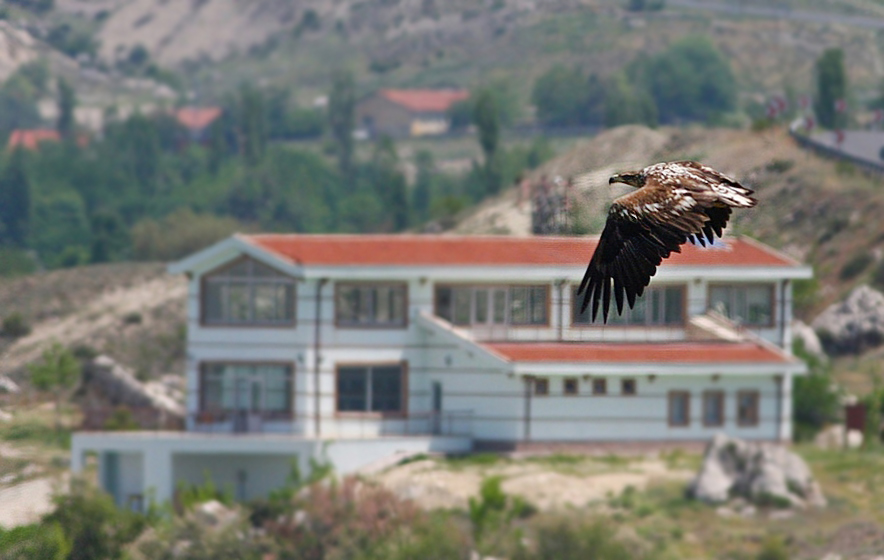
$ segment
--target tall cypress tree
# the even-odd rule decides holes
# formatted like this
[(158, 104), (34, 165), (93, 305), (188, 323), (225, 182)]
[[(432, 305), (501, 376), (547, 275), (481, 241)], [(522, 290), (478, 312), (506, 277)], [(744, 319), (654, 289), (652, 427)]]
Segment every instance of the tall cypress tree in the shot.
[(340, 71), (335, 74), (328, 102), (328, 117), (330, 130), (336, 145), (340, 171), (345, 179), (350, 179), (352, 175), (352, 163), (354, 147), (353, 132), (355, 125), (355, 88), (352, 73), (345, 71)]
[(27, 241), (31, 214), (30, 183), (27, 174), (24, 150), (19, 147), (14, 150), (8, 159), (0, 177), (0, 244), (23, 248), (27, 246)]
[(247, 164), (256, 166), (263, 158), (267, 141), (267, 127), (264, 97), (260, 91), (246, 85), (241, 88), (239, 99), (239, 124), (240, 150)]
[(816, 115), (821, 126), (827, 128), (842, 128), (846, 122), (846, 114), (836, 111), (836, 103), (840, 100), (846, 100), (847, 90), (847, 81), (844, 63), (843, 50), (836, 48), (832, 48), (825, 50), (816, 63), (817, 93), (814, 105)]
[(74, 113), (77, 103), (75, 89), (65, 80), (61, 78), (58, 82), (58, 95), (57, 99), (58, 113), (56, 128), (61, 137), (65, 139), (72, 138), (75, 126), (75, 120)]
[(430, 204), (433, 175), (435, 171), (435, 164), (432, 152), (425, 150), (420, 150), (415, 155), (416, 176), (415, 181), (413, 197), (413, 206), (417, 219), (422, 220), (427, 218)]
[(478, 130), (479, 141), (485, 157), (484, 170), (486, 193), (493, 194), (499, 191), (501, 180), (498, 157), (498, 152), (500, 124), (500, 118), (497, 101), (493, 93), (487, 89), (479, 92), (476, 98), (473, 113), (473, 121)]

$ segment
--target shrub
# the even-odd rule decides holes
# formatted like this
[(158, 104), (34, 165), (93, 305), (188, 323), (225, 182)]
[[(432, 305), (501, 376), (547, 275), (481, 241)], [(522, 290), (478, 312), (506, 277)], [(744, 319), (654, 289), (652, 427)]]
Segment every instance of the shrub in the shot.
[(628, 560), (644, 558), (640, 551), (634, 550), (616, 539), (614, 528), (604, 523), (596, 523), (589, 525), (579, 525), (560, 519), (541, 526), (536, 535), (536, 548), (532, 550), (522, 546), (513, 557), (514, 560), (539, 560), (543, 559), (570, 560)]
[(847, 261), (842, 268), (839, 275), (842, 280), (849, 280), (856, 277), (868, 268), (874, 259), (869, 253), (861, 252), (856, 254)]
[(143, 320), (141, 313), (137, 312), (131, 312), (124, 315), (123, 320), (123, 324), (130, 325), (141, 324)]
[(31, 333), (31, 327), (24, 317), (20, 313), (15, 312), (5, 318), (3, 321), (1, 335), (16, 338), (24, 337)]
[(0, 528), (0, 558), (7, 560), (28, 560), (32, 559), (51, 560), (66, 560), (70, 551), (70, 544), (66, 541), (64, 533), (58, 524), (52, 523), (41, 525), (36, 524), (18, 527), (4, 533)]
[(132, 231), (133, 253), (136, 260), (172, 260), (194, 252), (230, 235), (240, 229), (239, 223), (233, 219), (207, 215), (198, 215), (187, 209), (180, 209), (161, 220), (145, 219), (136, 224)]
[(125, 406), (119, 406), (114, 409), (112, 414), (105, 422), (103, 428), (109, 431), (127, 431), (138, 430), (140, 426), (137, 422), (131, 410)]
[(786, 546), (782, 539), (778, 537), (770, 536), (764, 540), (761, 549), (756, 557), (756, 560), (789, 560), (789, 555)]

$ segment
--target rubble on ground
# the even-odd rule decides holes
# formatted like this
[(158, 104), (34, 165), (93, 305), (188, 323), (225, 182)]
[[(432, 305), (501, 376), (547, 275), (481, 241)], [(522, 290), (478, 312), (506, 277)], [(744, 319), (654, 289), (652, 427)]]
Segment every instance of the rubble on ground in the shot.
[(717, 434), (707, 447), (701, 469), (688, 488), (689, 494), (696, 499), (713, 503), (723, 503), (734, 497), (740, 497), (758, 506), (792, 507), (825, 506), (826, 501), (809, 468), (802, 458), (780, 445), (761, 442), (750, 442)]

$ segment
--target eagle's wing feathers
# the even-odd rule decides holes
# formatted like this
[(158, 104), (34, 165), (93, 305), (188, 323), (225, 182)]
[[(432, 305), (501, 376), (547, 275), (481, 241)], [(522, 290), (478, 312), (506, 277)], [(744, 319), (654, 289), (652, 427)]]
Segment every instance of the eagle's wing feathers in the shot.
[(641, 296), (660, 263), (673, 252), (680, 252), (680, 245), (687, 241), (689, 235), (700, 232), (709, 219), (704, 213), (691, 211), (697, 204), (685, 193), (659, 192), (646, 188), (635, 191), (615, 200), (609, 212), (607, 221), (578, 292), (584, 294), (581, 313), (592, 303), (591, 319), (595, 319), (601, 309), (603, 320), (607, 320), (610, 309), (612, 290), (618, 313), (622, 313), (624, 301), (632, 308), (637, 297)]

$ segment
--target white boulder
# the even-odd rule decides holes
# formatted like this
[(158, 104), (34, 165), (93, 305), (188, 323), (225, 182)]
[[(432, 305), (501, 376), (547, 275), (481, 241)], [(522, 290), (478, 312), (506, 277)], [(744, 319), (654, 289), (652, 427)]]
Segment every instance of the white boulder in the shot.
[(689, 486), (689, 493), (697, 499), (714, 503), (722, 503), (735, 496), (741, 496), (759, 505), (824, 506), (826, 502), (819, 487), (803, 459), (782, 446), (766, 443), (749, 442), (729, 437), (723, 434), (717, 434), (707, 447), (703, 464), (697, 476)]
[(867, 349), (878, 346), (884, 342), (884, 294), (864, 284), (854, 289), (843, 302), (831, 305), (813, 321), (812, 325), (827, 352), (834, 354), (859, 353)]

